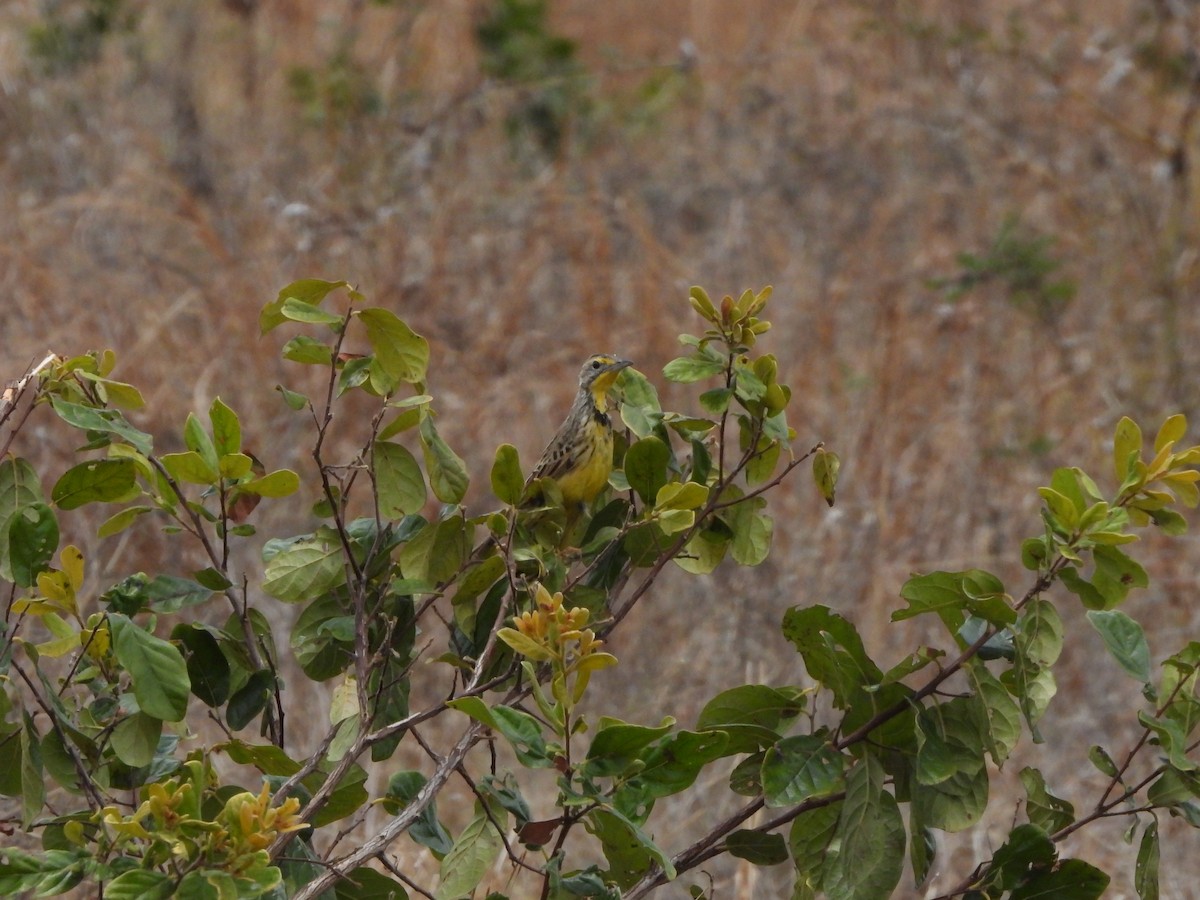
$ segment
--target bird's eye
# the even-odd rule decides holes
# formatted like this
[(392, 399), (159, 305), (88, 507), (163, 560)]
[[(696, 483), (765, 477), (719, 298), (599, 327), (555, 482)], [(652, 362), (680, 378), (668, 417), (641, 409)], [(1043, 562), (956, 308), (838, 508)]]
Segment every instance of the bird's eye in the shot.
[(595, 370), (601, 368), (602, 364), (600, 360), (593, 360), (591, 366)]

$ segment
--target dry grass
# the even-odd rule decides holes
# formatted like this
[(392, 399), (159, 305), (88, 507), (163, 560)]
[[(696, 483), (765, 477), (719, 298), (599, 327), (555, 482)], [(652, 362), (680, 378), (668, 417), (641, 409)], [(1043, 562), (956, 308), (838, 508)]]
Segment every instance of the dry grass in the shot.
[[(24, 55), (24, 33), (44, 4), (12, 0), (0, 7), (0, 373), (12, 378), (41, 353), (113, 346), (123, 359), (118, 374), (147, 388), (150, 413), (141, 423), (170, 449), (186, 414), (219, 394), (235, 403), (268, 464), (305, 468), (303, 427), (270, 389), (286, 377), (273, 341), (254, 336), (256, 309), (297, 276), (346, 277), (432, 340), (433, 384), (446, 435), (482, 484), (495, 444), (511, 440), (530, 460), (570, 397), (569, 373), (589, 351), (616, 349), (652, 376), (675, 352), (675, 333), (694, 328), (682, 299), (690, 282), (724, 293), (774, 283), (772, 343), (796, 392), (792, 416), (803, 445), (822, 438), (844, 458), (843, 489), (832, 514), (801, 484), (778, 499), (777, 554), (762, 569), (673, 581), (635, 613), (615, 648), (623, 666), (603, 686), (618, 715), (646, 721), (668, 708), (686, 724), (713, 692), (748, 679), (791, 684), (803, 679), (801, 663), (778, 635), (779, 616), (790, 604), (827, 603), (853, 620), (881, 662), (941, 636), (920, 622), (900, 631), (886, 622), (907, 572), (980, 565), (1024, 591), (1016, 545), (1039, 527), (1034, 488), (1065, 463), (1106, 473), (1105, 442), (1122, 413), (1152, 426), (1169, 412), (1196, 413), (1198, 341), (1194, 95), (1168, 84), (1153, 64), (1196, 44), (1198, 21), (1161, 18), (1172, 3), (1134, 0), (678, 1), (555, 2), (555, 27), (578, 40), (597, 103), (555, 162), (514, 160), (500, 124), (514, 92), (481, 78), (473, 35), (482, 0), (391, 3), (265, 0), (244, 16), (231, 4), (126, 2), (140, 13), (140, 28), (106, 42), (102, 58), (71, 76), (38, 76)], [(1081, 749), (1109, 734), (1125, 749), (1134, 694), (1074, 612), (1073, 633), (1046, 735), (1071, 751), (1043, 764), (1052, 787), (1082, 802), (1096, 790)], [(1078, 295), (1053, 325), (1012, 304), (996, 283), (949, 304), (927, 281), (957, 274), (956, 253), (984, 249), (1012, 214), (1055, 241)], [(1196, 633), (1194, 543), (1149, 541), (1139, 548), (1154, 585), (1129, 603), (1162, 656)], [(289, 66), (323, 67), (346, 47), (375, 93), (376, 110), (309, 121), (286, 87)], [(79, 533), (97, 579), (160, 563), (187, 570), (144, 533), (114, 549)], [(666, 847), (679, 847), (729, 804), (716, 789), (695, 807), (665, 806), (654, 827)], [(1078, 847), (1115, 874), (1112, 896), (1130, 896), (1131, 852), (1115, 839), (1119, 826), (1086, 830)], [(1169, 829), (1164, 896), (1184, 896), (1196, 873), (1194, 835)], [(710, 868), (720, 897), (778, 896), (771, 872), (753, 876), (721, 862)], [(951, 884), (996, 844), (992, 834), (944, 857)], [(22, 447), (52, 471), (69, 457), (50, 432), (47, 445)], [(306, 527), (300, 506), (269, 514), (263, 531)], [(649, 100), (640, 90), (653, 78), (667, 85)], [(682, 396), (661, 384), (668, 405)]]

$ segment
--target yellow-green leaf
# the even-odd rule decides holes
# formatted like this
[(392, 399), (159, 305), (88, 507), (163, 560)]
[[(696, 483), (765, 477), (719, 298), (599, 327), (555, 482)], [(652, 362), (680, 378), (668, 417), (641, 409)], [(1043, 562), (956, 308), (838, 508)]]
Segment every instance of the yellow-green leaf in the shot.
[(673, 482), (664, 485), (658, 490), (653, 507), (657, 510), (692, 510), (700, 508), (708, 499), (709, 490), (707, 486), (691, 482)]
[(497, 637), (517, 653), (526, 658), (536, 661), (548, 661), (554, 657), (546, 647), (515, 629), (506, 627), (501, 629), (497, 632)]
[(1182, 414), (1174, 414), (1166, 419), (1160, 428), (1155, 440), (1155, 452), (1159, 452), (1168, 445), (1176, 443), (1186, 434), (1187, 424), (1186, 416)]
[(1118, 423), (1115, 432), (1113, 446), (1113, 458), (1115, 478), (1119, 484), (1123, 484), (1129, 476), (1132, 470), (1131, 461), (1140, 457), (1143, 441), (1141, 430), (1135, 422), (1128, 417), (1123, 417)]
[(280, 497), (287, 496), (299, 489), (299, 477), (295, 472), (285, 469), (280, 469), (272, 472), (260, 478), (238, 485), (238, 489), (243, 492), (256, 494), (265, 497)]
[(827, 451), (823, 448), (819, 448), (814, 455), (812, 466), (813, 479), (821, 495), (828, 505), (832, 507), (835, 501), (836, 486), (840, 465), (840, 460), (836, 454)]
[(459, 503), (465, 494), (469, 483), (469, 478), (462, 460), (439, 435), (431, 417), (427, 414), (422, 421), (419, 430), (426, 467), (429, 477), (430, 484), (436, 497), (443, 502), (453, 504)]
[(655, 519), (664, 535), (672, 535), (685, 531), (695, 523), (695, 511), (690, 509), (669, 509), (655, 513)]
[(160, 459), (167, 472), (177, 481), (205, 485), (214, 485), (220, 477), (219, 471), (216, 466), (210, 467), (198, 452), (191, 451), (178, 453), (164, 454)]
[(397, 520), (406, 515), (418, 513), (426, 502), (426, 489), (423, 475), (413, 454), (405, 446), (385, 441), (376, 441), (373, 446), (374, 475), (380, 515), (386, 519)]
[(505, 443), (498, 447), (491, 471), (491, 486), (496, 497), (509, 506), (515, 505), (520, 501), (523, 489), (524, 481), (521, 471), (518, 451), (513, 445)]
[(427, 341), (389, 310), (381, 308), (369, 308), (356, 312), (357, 317), (366, 326), (367, 336), (377, 361), (390, 378), (410, 383), (424, 382), (429, 359), (429, 346)]

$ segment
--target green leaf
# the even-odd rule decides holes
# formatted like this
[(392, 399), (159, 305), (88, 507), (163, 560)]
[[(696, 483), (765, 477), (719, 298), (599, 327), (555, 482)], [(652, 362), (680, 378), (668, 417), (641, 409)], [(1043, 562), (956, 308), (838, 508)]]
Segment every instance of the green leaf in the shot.
[(248, 475), (253, 469), (254, 461), (249, 455), (241, 453), (223, 454), (219, 459), (218, 471), (221, 477), (230, 481), (236, 481)]
[(260, 313), (259, 321), (260, 333), (264, 334), (287, 321), (288, 317), (283, 314), (283, 307), (290, 299), (312, 305), (319, 305), (329, 293), (340, 287), (350, 287), (346, 281), (329, 282), (317, 279), (304, 279), (292, 283), (281, 289), (276, 299), (265, 306)]
[(587, 752), (584, 770), (589, 777), (608, 777), (621, 774), (642, 761), (648, 747), (671, 732), (675, 720), (667, 718), (660, 726), (645, 726), (605, 719), (601, 723)]
[(488, 814), (481, 810), (466, 826), (442, 861), (441, 868), (441, 882), (434, 896), (438, 900), (454, 900), (472, 894), (503, 848), (503, 842)]
[(383, 308), (368, 308), (355, 313), (359, 320), (366, 326), (367, 336), (376, 359), (390, 380), (411, 383), (425, 382), (429, 358), (429, 346), (426, 339), (417, 334), (391, 311)]
[(1143, 711), (1138, 711), (1138, 720), (1144, 726), (1154, 732), (1155, 738), (1151, 741), (1162, 747), (1173, 767), (1182, 772), (1192, 772), (1197, 770), (1200, 766), (1187, 756), (1188, 738), (1183, 732), (1180, 722), (1174, 719), (1158, 719)]
[(422, 419), (419, 430), (429, 482), (436, 497), (444, 503), (457, 504), (463, 499), (469, 483), (469, 479), (463, 462), (445, 442), (436, 431), (432, 417), (427, 415)]
[(1036, 600), (1027, 605), (1020, 618), (1017, 641), (1023, 655), (1041, 666), (1052, 666), (1059, 658), (1063, 644), (1063, 627), (1061, 619), (1053, 604), (1045, 600)]
[[(328, 366), (333, 362), (333, 354), (330, 346), (307, 335), (297, 335), (285, 343), (280, 354), (283, 358), (300, 364)], [(276, 388), (282, 392), (286, 402), (294, 409), (303, 408), (306, 400), (300, 395), (280, 387)]]
[[(0, 795), (11, 797), (22, 796), (22, 740), (20, 733), (22, 728), (21, 724), (5, 724), (0, 716)], [(0, 709), (7, 707), (7, 697), (0, 693)]]
[(820, 448), (814, 454), (812, 462), (812, 471), (813, 479), (822, 497), (830, 507), (834, 506), (838, 475), (840, 470), (840, 460), (837, 455)]
[(318, 307), (295, 298), (287, 298), (283, 302), (279, 310), (282, 316), (289, 321), (307, 324), (338, 326), (342, 323), (343, 317), (335, 314), (326, 312)]
[(140, 409), (145, 405), (144, 398), (138, 389), (132, 385), (126, 383), (115, 381), (81, 369), (76, 369), (74, 374), (93, 383), (97, 386), (97, 392), (105, 404), (116, 406), (131, 410)]
[(830, 689), (836, 706), (844, 710), (850, 705), (856, 689), (866, 685), (874, 685), (880, 682), (883, 674), (875, 663), (867, 656), (862, 641), (854, 627), (849, 621), (822, 605), (815, 605), (807, 608), (793, 607), (785, 613), (782, 627), (784, 637), (793, 643), (801, 654), (810, 676)]
[(217, 464), (209, 465), (200, 454), (194, 451), (164, 454), (160, 459), (161, 463), (173, 479), (180, 482), (202, 485), (215, 485), (221, 476)]
[(912, 800), (914, 814), (925, 825), (950, 832), (957, 832), (976, 825), (986, 810), (989, 786), (986, 767), (980, 766), (976, 771), (960, 770), (947, 779), (936, 784), (915, 788)]
[(144, 631), (124, 615), (109, 613), (109, 620), (113, 641), (113, 648), (118, 660), (131, 676), (134, 694), (140, 710), (149, 716), (169, 722), (181, 721), (186, 713), (190, 685), (185, 661), (175, 646)]
[(1133, 677), (1144, 683), (1149, 683), (1151, 679), (1150, 666), (1150, 652), (1142, 626), (1126, 614), (1118, 610), (1088, 611), (1087, 618), (1100, 634), (1107, 648), (1122, 668)]
[(8, 520), (7, 534), (0, 537), (7, 546), (6, 557), (10, 571), (11, 580), (20, 587), (33, 587), (38, 575), (48, 568), (59, 543), (60, 534), (57, 520), (52, 509), (43, 502), (32, 502), (19, 507)]
[(304, 395), (286, 388), (281, 385), (277, 385), (276, 389), (280, 394), (289, 408), (295, 411), (299, 411), (307, 406), (309, 401)]
[(502, 444), (497, 449), (491, 472), (491, 488), (496, 497), (509, 506), (515, 506), (520, 502), (524, 484), (524, 478), (521, 471), (518, 451), (512, 444)]
[(689, 290), (689, 301), (695, 310), (704, 318), (713, 324), (720, 324), (720, 317), (714, 305), (705, 290), (699, 286), (692, 286)]
[[(362, 782), (365, 778), (365, 773), (361, 768), (356, 766), (339, 783), (337, 788), (330, 794), (328, 803), (315, 814), (310, 824), (317, 829), (352, 815), (368, 802), (369, 795)], [(320, 773), (316, 773), (311, 787), (316, 787), (324, 776)], [(342, 725), (349, 724), (349, 720)]]
[(399, 557), (401, 568), (405, 578), (428, 584), (441, 584), (450, 580), (460, 569), (471, 549), (468, 542), (463, 519), (456, 516), (437, 522), (428, 523), (402, 547)]
[(904, 825), (894, 797), (882, 789), (883, 773), (882, 765), (868, 754), (847, 776), (845, 797), (836, 829), (837, 849), (831, 848), (824, 870), (823, 887), (830, 900), (857, 900), (861, 898), (888, 897), (898, 883), (903, 870), (906, 843)]
[(734, 373), (735, 377), (734, 385), (735, 393), (740, 399), (748, 403), (752, 403), (762, 400), (766, 392), (766, 385), (751, 367), (738, 363), (735, 367)]
[(1009, 900), (1099, 900), (1105, 892), (1111, 880), (1107, 874), (1085, 862), (1077, 859), (1062, 860), (1054, 869), (1039, 872), (1031, 877), (1026, 883), (1016, 888), (1009, 896)]
[(373, 471), (378, 500), (380, 517), (396, 521), (406, 515), (418, 513), (424, 506), (426, 499), (425, 481), (416, 459), (408, 449), (401, 445), (384, 441), (376, 441), (373, 445)]
[(1118, 767), (1104, 748), (1098, 745), (1093, 745), (1089, 750), (1089, 761), (1103, 774), (1110, 777), (1116, 777), (1119, 771)]
[(345, 583), (346, 573), (342, 547), (330, 530), (322, 529), (315, 535), (289, 542), (268, 542), (263, 551), (265, 564), (262, 588), (269, 595), (285, 602), (305, 602), (316, 598)]
[(334, 884), (335, 900), (408, 900), (409, 895), (401, 883), (372, 868), (362, 866), (342, 875)]
[(778, 689), (763, 685), (744, 685), (720, 693), (705, 705), (698, 717), (696, 730), (724, 730), (730, 733), (730, 746), (726, 749), (731, 753), (752, 752), (769, 746), (779, 739), (783, 731), (805, 708), (805, 695), (792, 689)]
[[(680, 568), (692, 574), (707, 574), (713, 571), (724, 558), (730, 543), (727, 531), (705, 529), (692, 537), (685, 546), (683, 553), (675, 557), (674, 562)], [(653, 564), (652, 560), (645, 565)]]
[(59, 478), (52, 491), (52, 500), (60, 509), (67, 510), (74, 509), (93, 502), (123, 502), (131, 499), (141, 493), (136, 483), (136, 466), (131, 459), (106, 459), (102, 460), (90, 460), (72, 467)]
[(242, 435), (240, 421), (236, 413), (217, 396), (210, 406), (209, 414), (213, 432), (214, 443), (218, 456), (241, 453), (242, 449)]
[(1111, 609), (1124, 602), (1130, 590), (1135, 587), (1144, 588), (1150, 583), (1144, 569), (1116, 546), (1099, 544), (1093, 548), (1093, 555), (1096, 565), (1091, 581), (1086, 580), (1073, 568), (1066, 568), (1059, 574), (1063, 584), (1080, 598), (1086, 608), (1105, 610)]
[(1032, 824), (1022, 824), (1013, 829), (1007, 840), (994, 855), (991, 861), (989, 874), (990, 880), (998, 878), (1000, 887), (1009, 890), (1024, 882), (1032, 872), (1048, 869), (1057, 860), (1057, 851), (1044, 830)]
[(207, 567), (197, 571), (194, 574), (196, 582), (214, 592), (223, 591), (232, 586), (232, 582), (222, 573), (212, 567)]
[[(193, 580), (172, 575), (158, 575), (142, 585), (140, 593), (146, 608), (154, 612), (165, 614), (175, 613), (184, 608), (200, 604), (208, 600), (212, 595), (213, 591)], [(128, 612), (120, 608), (118, 612)]]
[(553, 659), (553, 653), (549, 648), (530, 637), (513, 628), (501, 628), (497, 633), (498, 638), (518, 654), (530, 660), (541, 662), (547, 662)]
[(759, 511), (765, 504), (765, 499), (756, 497), (737, 504), (723, 513), (723, 517), (733, 533), (731, 552), (735, 561), (744, 566), (755, 566), (761, 564), (769, 554), (772, 540), (774, 524), (771, 519)]
[(51, 401), (51, 405), (60, 418), (68, 424), (85, 431), (114, 435), (123, 439), (146, 457), (152, 452), (153, 443), (151, 436), (133, 427), (118, 410), (110, 409), (97, 409), (64, 400), (55, 396)]
[(727, 410), (734, 391), (729, 388), (717, 388), (702, 393), (698, 399), (705, 411), (713, 415), (720, 415)]
[(259, 478), (242, 483), (237, 486), (238, 491), (271, 498), (283, 497), (295, 493), (299, 487), (299, 478), (295, 472), (285, 469), (279, 469)]
[(916, 717), (918, 751), (915, 768), (915, 778), (920, 785), (928, 786), (940, 784), (961, 773), (972, 777), (984, 767), (984, 739), (978, 705), (970, 698), (963, 697), (924, 707)]
[(211, 436), (194, 413), (189, 413), (185, 423), (184, 432), (184, 438), (185, 444), (189, 450), (198, 455), (207, 469), (215, 473), (219, 470), (219, 457)]
[(273, 698), (276, 685), (275, 675), (269, 670), (256, 670), (241, 688), (230, 697), (226, 710), (226, 721), (230, 728), (235, 731), (242, 729), (255, 720)]
[(986, 725), (984, 732), (984, 745), (998, 767), (1003, 765), (1019, 741), (1021, 733), (1020, 709), (1004, 687), (980, 660), (972, 660), (966, 667), (967, 674), (975, 690), (975, 699), (981, 709)]
[(1134, 885), (1141, 900), (1159, 900), (1159, 869), (1160, 853), (1157, 821), (1151, 819), (1144, 830), (1140, 844), (1135, 866)]
[(703, 506), (708, 500), (709, 491), (707, 487), (693, 482), (674, 482), (663, 485), (656, 494), (654, 505), (654, 510), (696, 510)]
[(175, 881), (166, 874), (152, 870), (139, 868), (125, 871), (104, 885), (103, 896), (108, 900), (165, 900), (175, 894)]
[(788, 848), (796, 870), (796, 886), (806, 886), (811, 893), (803, 895), (814, 898), (822, 883), (825, 866), (831, 858), (829, 847), (836, 834), (843, 804), (839, 801), (823, 806), (818, 806), (802, 812), (793, 820), (788, 837)]
[(583, 821), (589, 833), (598, 838), (609, 866), (605, 876), (621, 888), (627, 888), (636, 883), (652, 864), (657, 863), (670, 881), (676, 877), (676, 871), (670, 859), (639, 826), (617, 810), (607, 807), (598, 807), (589, 811)]
[(810, 798), (828, 796), (841, 790), (844, 785), (843, 774), (847, 759), (830, 745), (827, 734), (817, 733), (808, 735), (798, 735), (781, 740), (768, 750), (762, 766), (763, 793), (768, 807), (779, 807), (797, 804)]
[(1119, 484), (1124, 484), (1133, 472), (1133, 463), (1139, 460), (1143, 443), (1143, 439), (1140, 429), (1133, 420), (1124, 416), (1118, 423), (1115, 432), (1113, 446), (1113, 459), (1115, 480)]
[(723, 732), (699, 732), (679, 731), (670, 734), (650, 747), (642, 758), (644, 764), (640, 772), (625, 783), (616, 793), (614, 805), (621, 813), (640, 823), (648, 816), (655, 799), (679, 793), (691, 786), (704, 766), (724, 755), (728, 740)]
[(636, 437), (641, 438), (649, 436), (661, 423), (663, 416), (657, 391), (653, 384), (640, 372), (632, 368), (621, 370), (617, 383), (620, 399), (619, 413), (622, 421)]
[(733, 857), (746, 860), (757, 866), (768, 866), (782, 863), (788, 861), (788, 847), (782, 835), (773, 833), (764, 833), (747, 829), (733, 831), (726, 839), (725, 844), (727, 850)]
[[(0, 578), (13, 582), (9, 542), (10, 526), (14, 517), (26, 506), (44, 503), (39, 477), (30, 464), (23, 459), (8, 457), (0, 459)], [(23, 584), (25, 588), (31, 585)]]
[[(438, 820), (435, 803), (429, 802), (407, 833), (417, 843), (430, 849), (441, 858), (454, 846), (451, 836)], [(393, 774), (389, 780), (387, 789), (382, 803), (386, 812), (391, 815), (396, 815), (413, 802), (428, 781), (422, 773), (415, 771), (402, 771)]]
[(1175, 414), (1168, 417), (1160, 428), (1155, 440), (1155, 453), (1160, 452), (1169, 445), (1173, 445), (1183, 438), (1187, 429), (1187, 418), (1181, 414)]
[(490, 589), (504, 573), (506, 569), (504, 559), (497, 555), (484, 559), (467, 570), (466, 574), (459, 580), (459, 586), (452, 601), (456, 621), (464, 633), (473, 633), (475, 628), (476, 612), (475, 599), (485, 591)]
[(1046, 788), (1044, 778), (1040, 771), (1032, 767), (1025, 767), (1020, 771), (1019, 776), (1027, 795), (1026, 813), (1031, 823), (1051, 835), (1074, 822), (1074, 810), (1072, 804), (1049, 793)]
[(1017, 700), (1035, 743), (1041, 743), (1043, 739), (1037, 725), (1057, 691), (1056, 681), (1052, 671), (1033, 662), (1023, 655), (1018, 655), (1011, 670), (1002, 673), (1000, 680)]
[(447, 706), (459, 710), (503, 735), (512, 746), (520, 762), (527, 767), (545, 768), (553, 765), (553, 757), (549, 752), (541, 733), (541, 726), (534, 717), (519, 710), (500, 705), (489, 708), (479, 697), (465, 697), (446, 702)]
[(951, 633), (955, 635), (965, 622), (968, 597), (964, 587), (964, 577), (970, 572), (950, 572), (936, 571), (925, 575), (917, 575), (910, 578), (901, 588), (901, 595), (909, 604), (908, 608), (895, 611), (891, 614), (892, 621), (900, 621), (930, 612), (936, 613)]
[(760, 442), (757, 452), (748, 461), (744, 471), (747, 485), (758, 485), (767, 481), (775, 473), (781, 454), (781, 443), (777, 440)]
[(140, 711), (121, 720), (112, 731), (111, 745), (118, 758), (133, 769), (149, 765), (153, 759), (162, 730), (163, 721)]
[(652, 506), (659, 491), (667, 482), (667, 470), (671, 457), (671, 452), (668, 446), (656, 436), (650, 436), (639, 440), (629, 447), (624, 458), (623, 469), (630, 486), (648, 506)]
[(192, 693), (208, 706), (216, 709), (228, 700), (231, 683), (231, 672), (229, 664), (216, 639), (202, 624), (180, 624), (172, 631), (172, 639), (179, 642), (183, 648)]
[(726, 367), (726, 361), (723, 357), (713, 358), (708, 356), (692, 355), (692, 356), (676, 358), (664, 366), (663, 374), (668, 380), (678, 383), (691, 383), (723, 373)]
[(40, 747), (41, 743), (35, 724), (28, 713), (22, 712), (22, 727), (19, 738), (20, 748), (21, 768), (20, 772), (23, 826), (27, 831), (36, 819), (41, 815), (45, 799), (46, 785), (43, 776), (43, 767)]
[(252, 745), (236, 739), (215, 746), (214, 750), (223, 751), (235, 762), (241, 765), (252, 765), (265, 775), (272, 776), (290, 777), (301, 769), (301, 765), (286, 755), (282, 749), (272, 744)]

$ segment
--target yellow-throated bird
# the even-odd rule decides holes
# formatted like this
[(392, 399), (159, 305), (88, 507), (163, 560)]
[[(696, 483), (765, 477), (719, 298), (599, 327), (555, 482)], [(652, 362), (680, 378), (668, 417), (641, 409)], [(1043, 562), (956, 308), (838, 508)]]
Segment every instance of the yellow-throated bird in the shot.
[(607, 354), (592, 355), (584, 364), (579, 375), (579, 388), (569, 413), (530, 474), (530, 482), (540, 478), (554, 478), (568, 513), (568, 522), (603, 489), (611, 472), (613, 463), (613, 429), (607, 410), (607, 394), (622, 369), (632, 365), (630, 361)]

